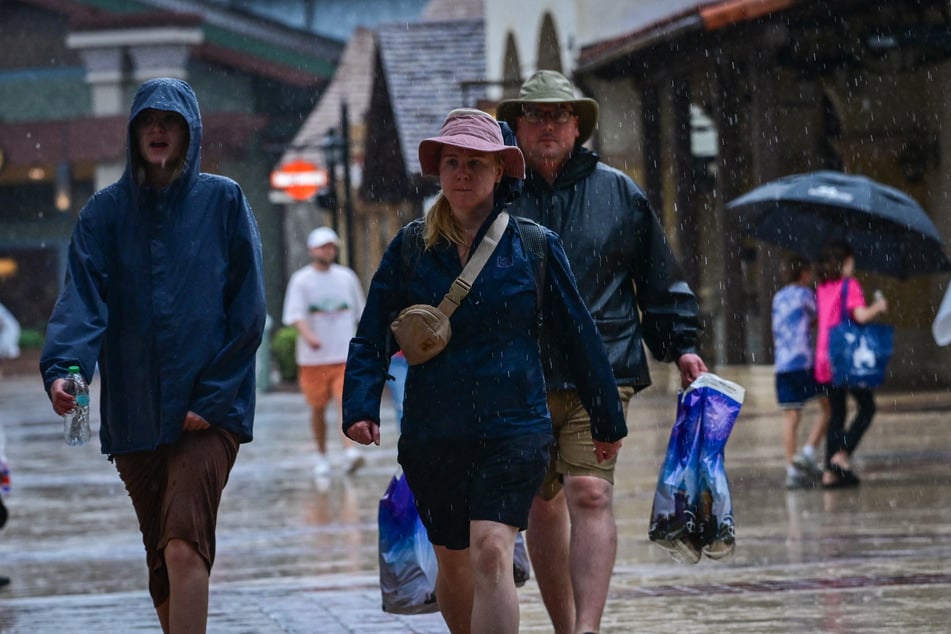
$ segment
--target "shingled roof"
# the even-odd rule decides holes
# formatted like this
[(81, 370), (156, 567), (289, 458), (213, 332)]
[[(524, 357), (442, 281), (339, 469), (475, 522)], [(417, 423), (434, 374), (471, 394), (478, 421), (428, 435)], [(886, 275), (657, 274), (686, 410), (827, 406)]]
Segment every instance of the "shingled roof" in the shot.
[(485, 95), (485, 88), (476, 82), (484, 81), (486, 72), (484, 22), (479, 19), (438, 22), (402, 23), (381, 26), (378, 30), (378, 47), (384, 79), (389, 96), (403, 160), (409, 175), (419, 175), (417, 148), (421, 139), (437, 134), (447, 112), (454, 108), (473, 105)]
[[(341, 102), (347, 102), (349, 119), (352, 128), (361, 128), (368, 109), (372, 87), (372, 76), (375, 47), (373, 32), (359, 26), (353, 33), (344, 51), (332, 80), (322, 95), (317, 105), (310, 114), (281, 159), (281, 163), (294, 159), (301, 159), (324, 165), (324, 156), (320, 147), (329, 128), (339, 127), (341, 120)], [(361, 163), (364, 151), (362, 134), (357, 138), (350, 130), (354, 144), (350, 153), (357, 163)]]

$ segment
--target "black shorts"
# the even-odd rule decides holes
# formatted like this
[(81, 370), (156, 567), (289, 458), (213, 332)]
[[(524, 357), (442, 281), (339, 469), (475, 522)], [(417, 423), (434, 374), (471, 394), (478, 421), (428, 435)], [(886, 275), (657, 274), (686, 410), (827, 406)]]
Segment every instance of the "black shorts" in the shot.
[(825, 395), (824, 388), (814, 378), (813, 369), (809, 369), (777, 373), (775, 377), (775, 381), (777, 400), (781, 409), (801, 409), (806, 401)]
[(504, 439), (492, 439), (476, 441), (442, 440), (422, 441), (400, 438), (398, 459), (415, 498), (421, 519), (427, 530), (430, 542), (450, 549), (461, 550), (469, 547), (470, 522), (476, 520), (494, 521), (525, 530), (532, 501), (548, 466), (551, 435), (543, 434)]

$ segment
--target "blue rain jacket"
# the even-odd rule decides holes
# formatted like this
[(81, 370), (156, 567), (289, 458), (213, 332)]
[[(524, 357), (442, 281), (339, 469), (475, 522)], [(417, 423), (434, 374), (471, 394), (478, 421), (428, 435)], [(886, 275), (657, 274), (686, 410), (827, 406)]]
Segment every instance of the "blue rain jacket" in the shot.
[[(54, 380), (66, 376), (68, 366), (77, 363), (90, 380), (98, 362), (101, 379), (101, 449), (107, 456), (151, 449), (179, 439), (187, 410), (193, 411), (213, 425), (235, 432), (242, 442), (251, 441), (255, 400), (255, 353), (264, 332), (265, 306), (260, 238), (253, 214), (238, 184), (225, 177), (200, 173), (201, 120), (196, 96), (186, 83), (175, 78), (146, 81), (135, 95), (130, 114), (126, 169), (120, 180), (94, 194), (81, 211), (70, 241), (66, 280), (50, 319), (40, 365), (47, 394)], [(139, 156), (131, 126), (133, 119), (146, 108), (178, 112), (187, 120), (190, 137), (181, 175), (163, 190), (137, 185)]]
[[(580, 290), (604, 340), (618, 384), (639, 389), (649, 386), (651, 381), (644, 347), (645, 343), (658, 361), (675, 361), (683, 354), (697, 352), (700, 327), (698, 302), (687, 282), (666, 238), (662, 225), (639, 187), (625, 174), (600, 162), (597, 155), (581, 147), (569, 159), (552, 186), (529, 170), (521, 196), (512, 204), (512, 213), (529, 218), (555, 231), (562, 241)], [(562, 348), (560, 333), (545, 330), (542, 340), (548, 380), (552, 390), (573, 387), (573, 361)]]
[[(508, 438), (528, 434), (551, 434), (551, 427), (539, 349), (538, 294), (531, 253), (523, 246), (516, 220), (512, 217), (498, 245), (475, 281), (470, 292), (451, 317), (452, 336), (447, 347), (430, 361), (408, 368), (401, 433), (404, 437), (416, 440), (445, 439), (471, 440)], [(403, 308), (419, 302), (437, 306), (463, 268), (454, 246), (443, 242), (421, 254), (412, 272), (404, 271), (401, 256), (405, 227), (388, 247), (371, 282), (366, 307), (349, 351), (344, 388), (344, 431), (360, 419), (379, 421), (380, 398), (386, 377), (387, 360), (398, 348), (388, 328), (391, 321)], [(577, 371), (573, 375), (584, 405), (591, 415), (594, 438), (612, 443), (628, 434), (615, 381), (598, 331), (578, 292), (558, 236), (546, 229), (548, 258), (540, 317), (559, 336)], [(486, 221), (477, 236), (477, 245), (498, 213), (498, 209)]]

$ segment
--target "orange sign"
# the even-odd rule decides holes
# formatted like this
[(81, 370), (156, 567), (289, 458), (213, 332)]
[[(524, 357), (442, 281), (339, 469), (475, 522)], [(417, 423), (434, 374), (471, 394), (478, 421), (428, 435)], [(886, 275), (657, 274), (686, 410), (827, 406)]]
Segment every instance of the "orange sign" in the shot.
[(284, 191), (289, 196), (295, 200), (302, 201), (309, 200), (322, 188), (328, 184), (328, 170), (306, 161), (298, 160), (283, 165), (272, 172), (270, 181), (272, 188)]

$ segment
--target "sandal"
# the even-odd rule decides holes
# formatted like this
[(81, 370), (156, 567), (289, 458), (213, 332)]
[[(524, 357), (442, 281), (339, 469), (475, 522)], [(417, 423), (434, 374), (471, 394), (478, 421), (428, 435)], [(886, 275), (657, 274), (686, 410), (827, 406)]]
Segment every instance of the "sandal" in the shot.
[(860, 485), (860, 479), (850, 470), (842, 467), (831, 462), (826, 469), (835, 476), (836, 480), (832, 482), (823, 482), (821, 486), (825, 489), (831, 489), (853, 487)]

